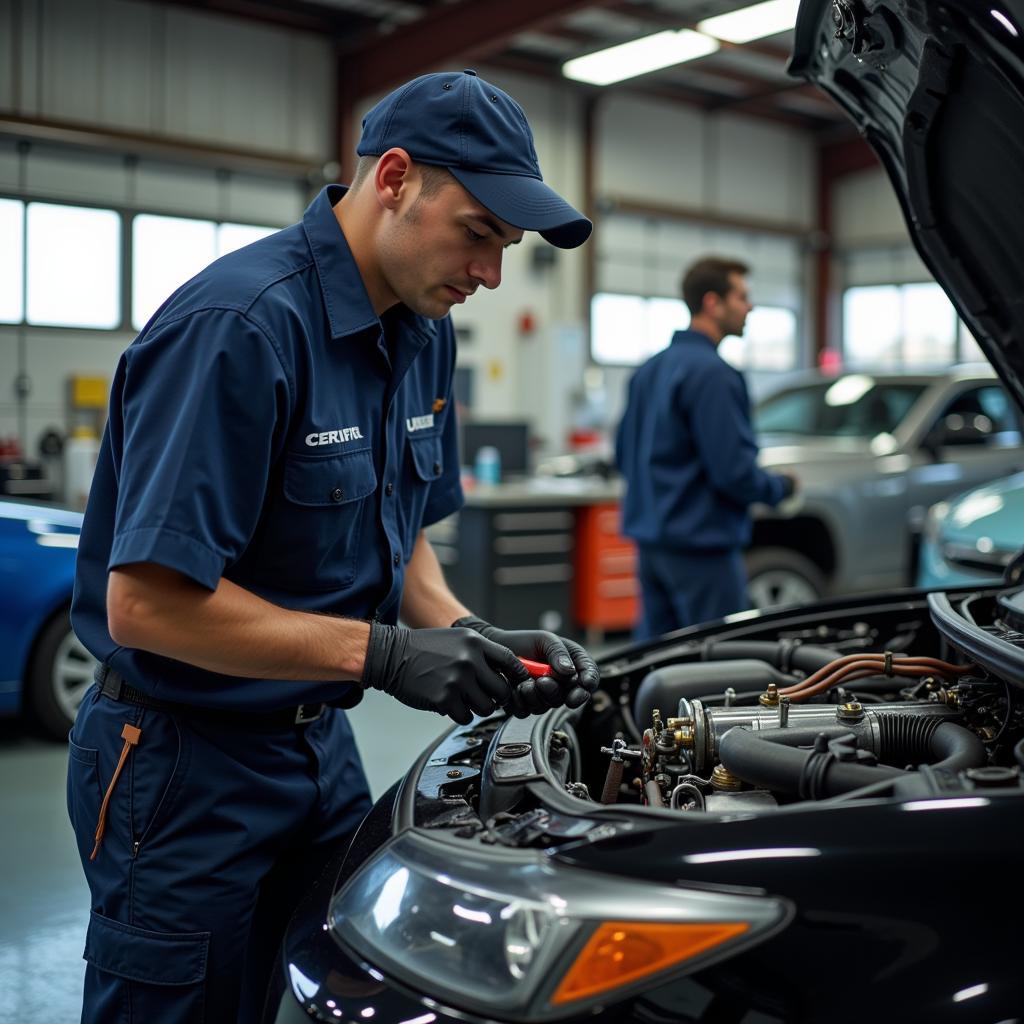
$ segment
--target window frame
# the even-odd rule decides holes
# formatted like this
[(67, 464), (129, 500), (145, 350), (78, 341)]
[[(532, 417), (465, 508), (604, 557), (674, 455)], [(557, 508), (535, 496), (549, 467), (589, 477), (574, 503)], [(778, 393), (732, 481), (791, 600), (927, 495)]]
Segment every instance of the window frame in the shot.
[[(23, 218), (22, 249), (24, 270), (22, 277), (22, 320), (0, 322), (0, 331), (7, 329), (27, 332), (27, 335), (58, 332), (72, 332), (90, 336), (126, 333), (136, 336), (139, 332), (132, 326), (132, 299), (134, 288), (132, 265), (133, 252), (132, 239), (132, 224), (137, 215), (150, 215), (190, 220), (212, 220), (218, 230), (224, 224), (264, 228), (273, 226), (276, 232), (289, 225), (274, 226), (248, 219), (233, 218), (228, 220), (185, 214), (180, 211), (149, 207), (139, 208), (116, 204), (51, 196), (46, 194), (24, 193), (0, 190), (0, 198), (22, 203)], [(112, 212), (118, 215), (120, 222), (120, 286), (119, 323), (111, 327), (47, 325), (29, 323), (27, 319), (28, 273), (28, 250), (27, 207), (30, 202)]]
[[(969, 332), (969, 328), (963, 320), (940, 284), (933, 279), (919, 279), (849, 285), (844, 285), (840, 293), (838, 305), (840, 322), (840, 351), (844, 368), (851, 369), (863, 368), (867, 371), (873, 369), (888, 372), (926, 372), (931, 369), (953, 366), (974, 361), (964, 358), (964, 332)], [(893, 363), (854, 362), (849, 352), (848, 326), (846, 315), (846, 298), (849, 292), (878, 287), (893, 288), (897, 290), (901, 315), (899, 341), (899, 360)], [(907, 336), (903, 320), (905, 308), (904, 289), (922, 285), (934, 285), (949, 301), (952, 317), (953, 356), (950, 361), (940, 359), (928, 364), (918, 363), (907, 364), (906, 351)]]
[[(624, 291), (616, 292), (600, 291), (591, 293), (587, 312), (588, 330), (588, 343), (587, 354), (589, 365), (603, 369), (622, 369), (634, 371), (659, 352), (664, 350), (671, 342), (671, 336), (667, 337), (664, 345), (660, 348), (649, 352), (636, 362), (599, 359), (595, 354), (594, 302), (600, 296), (610, 296), (637, 299), (644, 303), (655, 301), (668, 301), (677, 302), (685, 308), (685, 304), (680, 297), (660, 294), (645, 294)], [(762, 303), (763, 308), (782, 310), (792, 314), (794, 325), (794, 364), (787, 369), (781, 370), (773, 367), (751, 366), (742, 367), (742, 373), (786, 374), (801, 370), (801, 340), (802, 324), (800, 311), (786, 305), (771, 303)], [(687, 326), (677, 330), (689, 330), (690, 313), (687, 309)]]

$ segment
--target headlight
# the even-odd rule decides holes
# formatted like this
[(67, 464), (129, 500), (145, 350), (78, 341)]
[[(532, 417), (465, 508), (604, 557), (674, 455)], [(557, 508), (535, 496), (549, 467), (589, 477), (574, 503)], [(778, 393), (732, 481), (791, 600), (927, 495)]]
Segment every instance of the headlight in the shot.
[(534, 852), (465, 849), (454, 858), (451, 846), (407, 833), (388, 844), (352, 878), (331, 904), (329, 923), (335, 937), (360, 958), (417, 991), (459, 1008), (534, 1020), (576, 1013), (593, 1002), (615, 1000), (667, 973), (684, 973), (765, 939), (787, 920), (789, 911), (782, 901), (762, 896), (716, 892), (645, 883), (559, 865)]

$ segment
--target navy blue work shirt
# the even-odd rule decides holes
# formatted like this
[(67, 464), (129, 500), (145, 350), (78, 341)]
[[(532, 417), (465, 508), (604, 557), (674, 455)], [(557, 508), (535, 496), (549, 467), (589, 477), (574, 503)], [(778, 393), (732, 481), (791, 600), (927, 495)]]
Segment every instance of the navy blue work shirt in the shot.
[(627, 407), (616, 438), (616, 461), (627, 485), (622, 507), (623, 533), (641, 543), (694, 551), (735, 549), (749, 544), (751, 529), (748, 507), (756, 501), (774, 506), (791, 491), (787, 478), (761, 470), (756, 463), (758, 451), (751, 422), (749, 397), (743, 376), (720, 357), (712, 340), (696, 330), (676, 331), (669, 346), (642, 366), (630, 381)]
[(348, 688), (337, 683), (255, 680), (212, 673), (170, 658), (115, 645), (107, 629), (105, 598), (110, 568), (148, 561), (175, 569), (212, 591), (223, 577), (284, 608), (396, 622), (406, 566), (421, 528), (457, 510), (462, 504), (451, 389), (456, 358), (451, 320), (430, 321), (398, 305), (378, 319), (332, 208), (345, 189), (330, 185), (309, 205), (302, 222), (217, 260), (168, 299), (121, 357), (112, 386), (110, 414), (84, 519), (72, 612), (73, 627), (86, 647), (140, 690), (163, 699), (211, 707), (268, 709), (343, 698)]

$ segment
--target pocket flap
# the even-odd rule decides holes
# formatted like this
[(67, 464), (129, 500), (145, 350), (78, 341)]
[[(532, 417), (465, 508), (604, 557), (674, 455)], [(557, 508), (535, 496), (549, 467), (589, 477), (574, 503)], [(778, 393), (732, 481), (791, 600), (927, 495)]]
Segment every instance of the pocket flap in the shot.
[(98, 969), (127, 979), (153, 984), (180, 986), (198, 983), (205, 979), (210, 932), (178, 933), (155, 932), (117, 922), (92, 911), (87, 934), (84, 958)]
[(440, 477), (443, 471), (443, 460), (441, 439), (438, 435), (418, 438), (410, 438), (409, 443), (415, 469), (418, 476), (424, 481), (432, 481)]
[(364, 449), (341, 455), (326, 457), (309, 457), (289, 455), (285, 466), (284, 493), (289, 500), (301, 505), (326, 507), (344, 504), (364, 498), (375, 490), (377, 482), (371, 449)]

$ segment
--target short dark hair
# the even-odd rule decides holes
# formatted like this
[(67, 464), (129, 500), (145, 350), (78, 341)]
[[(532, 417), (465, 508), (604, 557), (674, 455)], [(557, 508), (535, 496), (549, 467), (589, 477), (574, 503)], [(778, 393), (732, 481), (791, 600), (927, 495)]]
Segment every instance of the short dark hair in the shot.
[(718, 257), (704, 257), (691, 264), (684, 274), (681, 284), (682, 297), (692, 316), (701, 312), (704, 297), (709, 291), (724, 299), (732, 287), (730, 276), (734, 274), (745, 276), (749, 273), (749, 266), (738, 260)]
[[(427, 200), (432, 198), (448, 185), (454, 183), (455, 179), (446, 168), (413, 161), (421, 174), (422, 182), (422, 188), (417, 200)], [(356, 193), (372, 172), (380, 155), (366, 155), (359, 157), (350, 189), (352, 193)]]

